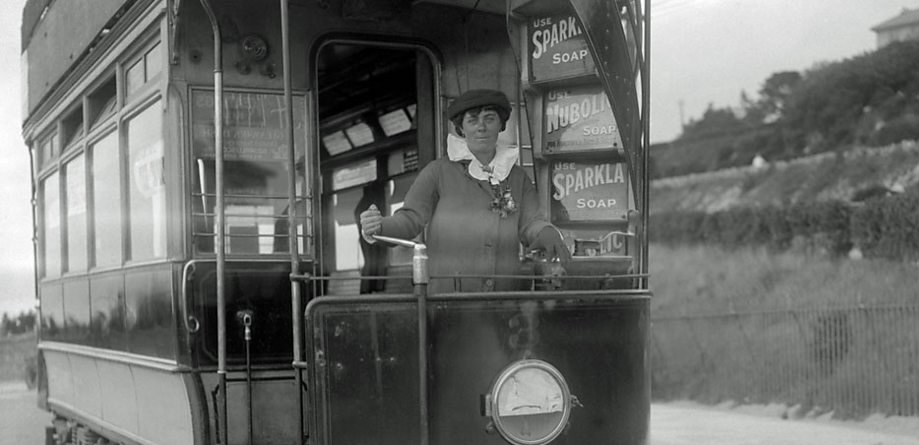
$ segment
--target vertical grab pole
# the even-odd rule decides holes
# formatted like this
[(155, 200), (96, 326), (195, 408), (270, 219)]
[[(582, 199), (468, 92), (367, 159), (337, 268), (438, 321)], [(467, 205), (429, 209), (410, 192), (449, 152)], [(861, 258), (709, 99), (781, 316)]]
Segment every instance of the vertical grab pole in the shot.
[[(290, 66), (290, 45), (288, 0), (280, 0), (282, 51), (282, 80), (284, 92), (285, 110), (283, 118), (286, 131), (286, 140), (288, 148), (288, 162), (291, 170), (288, 179), (288, 246), (290, 254), (291, 275), (300, 274), (299, 255), (299, 244), (297, 220), (296, 171), (296, 149), (294, 145), (293, 106)], [(303, 381), (302, 369), (297, 365), (303, 361), (301, 339), (301, 284), (299, 280), (291, 279), (291, 299), (293, 348), (292, 355), (298, 394), (298, 440), (302, 445), (305, 435), (304, 418)], [(306, 159), (304, 155), (304, 175), (308, 171)]]
[(214, 51), (214, 112), (215, 142), (215, 187), (216, 191), (215, 216), (216, 227), (215, 244), (217, 259), (217, 292), (218, 375), (219, 383), (218, 419), (223, 428), (219, 433), (220, 443), (224, 445), (228, 444), (226, 353), (226, 324), (225, 275), (225, 233), (224, 172), (223, 139), (222, 135), (223, 127), (222, 109), (223, 93), (222, 58), (221, 35), (217, 19), (207, 0), (200, 0), (212, 27)]
[(427, 287), (429, 280), (427, 262), (426, 245), (419, 243), (415, 243), (413, 253), (413, 274), (414, 294), (417, 300), (418, 324), (419, 395), (420, 435), (419, 445), (428, 445), (429, 441), (428, 396), (427, 377), (428, 373), (427, 364), (428, 360), (427, 353), (427, 331), (428, 327), (427, 318)]
[(428, 258), (425, 244), (402, 239), (379, 235), (372, 235), (377, 240), (413, 248), (413, 294), (416, 298), (417, 304), (418, 351), (419, 403), (419, 418), (420, 436), (419, 445), (429, 445), (428, 391), (427, 383), (428, 374), (427, 332), (428, 328), (427, 313), (427, 286), (429, 282), (429, 275), (427, 263)]
[(642, 279), (645, 289), (649, 289), (649, 242), (650, 238), (648, 231), (649, 226), (650, 186), (649, 174), (650, 160), (650, 78), (651, 62), (650, 58), (651, 44), (650, 16), (651, 10), (651, 0), (644, 0), (644, 51), (642, 59), (645, 65), (642, 74), (642, 112), (644, 116), (643, 126), (644, 140), (644, 150), (642, 162), (643, 175), (642, 180), (642, 201), (641, 224), (642, 228), (641, 235), (641, 265), (640, 273), (645, 275)]

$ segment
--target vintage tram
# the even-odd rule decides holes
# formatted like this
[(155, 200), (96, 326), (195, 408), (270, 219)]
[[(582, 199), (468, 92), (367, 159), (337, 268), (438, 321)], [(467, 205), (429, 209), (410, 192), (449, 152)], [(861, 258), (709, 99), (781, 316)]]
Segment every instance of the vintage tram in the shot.
[[(272, 444), (647, 443), (649, 411), (649, 306), (647, 249), (648, 5), (636, 0), (262, 0), (116, 0), (74, 1), (28, 0), (22, 14), (24, 138), (32, 154), (37, 292), (41, 303), (39, 405), (55, 415), (46, 433), (49, 444)], [(397, 210), (420, 168), (445, 154), (450, 130), (442, 114), (451, 100), (472, 87), (498, 89), (511, 98), (514, 111), (499, 143), (516, 148), (551, 222), (559, 228), (574, 257), (555, 264), (521, 249), (520, 275), (471, 277), (480, 280), (512, 279), (520, 285), (512, 292), (427, 292), (424, 239), (393, 240), (399, 247), (383, 250), (361, 249), (355, 213), (373, 201), (387, 214)]]

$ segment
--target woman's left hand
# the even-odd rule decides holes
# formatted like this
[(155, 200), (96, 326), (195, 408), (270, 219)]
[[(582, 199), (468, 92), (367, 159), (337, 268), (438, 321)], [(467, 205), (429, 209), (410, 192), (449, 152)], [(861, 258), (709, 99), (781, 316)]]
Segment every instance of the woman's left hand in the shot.
[(547, 259), (551, 260), (556, 258), (562, 261), (570, 260), (571, 254), (560, 233), (554, 226), (546, 226), (538, 234), (536, 238), (528, 248), (543, 250)]

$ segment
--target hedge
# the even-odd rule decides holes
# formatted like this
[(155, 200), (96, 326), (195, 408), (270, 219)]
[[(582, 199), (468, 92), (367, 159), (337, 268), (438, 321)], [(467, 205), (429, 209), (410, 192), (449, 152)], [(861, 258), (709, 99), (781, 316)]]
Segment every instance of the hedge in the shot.
[(863, 203), (832, 201), (797, 203), (789, 206), (739, 207), (712, 213), (697, 211), (676, 211), (655, 213), (650, 216), (650, 241), (669, 245), (692, 244), (715, 244), (729, 248), (744, 246), (761, 246), (781, 251), (803, 244), (831, 255), (844, 255), (857, 246), (865, 257), (882, 258), (900, 261), (911, 261), (919, 259), (919, 195), (909, 194), (875, 198)]

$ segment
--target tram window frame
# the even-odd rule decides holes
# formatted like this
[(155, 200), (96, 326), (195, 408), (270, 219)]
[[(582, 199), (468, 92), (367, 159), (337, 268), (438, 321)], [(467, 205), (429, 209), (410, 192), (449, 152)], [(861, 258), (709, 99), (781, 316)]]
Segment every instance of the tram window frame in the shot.
[[(157, 88), (159, 80), (165, 71), (166, 60), (163, 49), (162, 41), (158, 36), (142, 44), (122, 62), (122, 96), (124, 100), (125, 107), (136, 99), (146, 97), (150, 89)], [(138, 69), (140, 83), (132, 86), (132, 73), (133, 69)]]
[(117, 99), (118, 95), (117, 77), (113, 72), (91, 92), (87, 95), (85, 104), (88, 127), (91, 132), (105, 125), (111, 118), (117, 114), (118, 108), (118, 103)]
[[(127, 182), (122, 190), (121, 201), (128, 201), (123, 207), (122, 226), (127, 232), (127, 248), (123, 258), (125, 262), (155, 261), (165, 259), (168, 255), (168, 193), (165, 182), (167, 172), (164, 125), (166, 121), (162, 115), (162, 103), (160, 95), (155, 95), (133, 107), (130, 114), (124, 113), (120, 119), (119, 131), (120, 163)], [(132, 164), (133, 144), (130, 130), (132, 122), (146, 115), (147, 111), (159, 121), (158, 129), (152, 132), (158, 137), (161, 164), (160, 177), (162, 182), (159, 188), (160, 201), (151, 203), (157, 208), (152, 209), (148, 218), (135, 218), (136, 206), (135, 191), (144, 194), (144, 190), (137, 189), (136, 175), (139, 170)], [(148, 237), (152, 237), (152, 254), (142, 256), (140, 247)], [(140, 232), (139, 227), (145, 226), (149, 219), (155, 226), (148, 232)], [(159, 228), (155, 227), (157, 214), (162, 216)], [(144, 147), (149, 148), (152, 144), (144, 140)], [(158, 143), (153, 141), (154, 146)]]
[[(282, 158), (270, 159), (270, 153), (267, 158), (249, 159), (234, 151), (232, 139), (224, 138), (226, 229), (226, 253), (234, 258), (289, 259), (288, 243), (287, 156), (286, 151)], [(213, 221), (216, 195), (213, 138), (213, 131), (204, 128), (213, 128), (213, 89), (207, 86), (189, 86), (188, 122), (191, 142), (187, 155), (187, 161), (193, 170), (191, 186), (184, 199), (191, 200), (194, 221), (191, 228), (194, 256), (207, 258), (216, 255), (214, 242), (216, 227)], [(315, 236), (312, 220), (315, 213), (312, 200), (314, 191), (313, 176), (313, 156), (308, 149), (312, 136), (308, 127), (309, 99), (305, 91), (293, 91), (294, 110), (293, 115), (294, 124), (303, 126), (294, 130), (296, 190), (298, 252), (301, 258), (314, 258), (316, 253)], [(238, 166), (250, 161), (254, 170), (276, 162), (283, 168), (276, 171), (285, 175), (283, 188), (274, 193), (253, 194), (243, 189), (244, 193), (233, 191), (233, 172), (241, 172)], [(251, 96), (283, 101), (283, 92), (275, 89), (253, 88), (224, 88), (224, 103), (232, 103), (234, 94), (238, 99)], [(235, 122), (233, 107), (224, 106), (225, 133), (229, 122)], [(263, 211), (267, 203), (281, 207), (269, 214)], [(266, 127), (284, 133), (284, 128)], [(205, 185), (205, 194), (201, 192), (201, 182)], [(273, 226), (270, 234), (266, 222)]]
[[(41, 234), (40, 238), (41, 254), (41, 276), (46, 279), (55, 279), (61, 277), (63, 260), (63, 230), (61, 218), (61, 188), (59, 171), (55, 170), (40, 179), (41, 201)], [(50, 206), (49, 189), (54, 191), (56, 198)], [(57, 222), (56, 231), (52, 233), (49, 229), (50, 222)], [(50, 187), (52, 179), (55, 183)], [(55, 251), (49, 252), (52, 247)]]
[(37, 170), (41, 170), (50, 165), (57, 157), (60, 152), (59, 147), (59, 135), (56, 129), (49, 132), (39, 140), (37, 152), (38, 156), (38, 160), (37, 164), (40, 166)]
[[(89, 231), (87, 197), (87, 159), (83, 150), (79, 150), (61, 162), (61, 183), (63, 187), (62, 196), (63, 203), (62, 207), (61, 222), (63, 228), (62, 259), (63, 270), (65, 274), (87, 272), (89, 263)], [(82, 163), (81, 171), (72, 172), (71, 168), (77, 161)], [(82, 203), (78, 201), (74, 202), (75, 192), (80, 189)], [(79, 178), (79, 183), (73, 184), (74, 177)], [(77, 221), (79, 214), (83, 214), (81, 220)]]
[[(89, 196), (91, 228), (90, 232), (92, 241), (91, 268), (114, 268), (119, 267), (123, 264), (125, 256), (125, 248), (122, 233), (124, 226), (124, 218), (122, 206), (123, 197), (122, 174), (120, 148), (120, 129), (116, 126), (108, 127), (108, 131), (102, 132), (87, 145), (87, 149), (89, 164)], [(114, 140), (114, 150), (115, 158), (112, 165), (116, 166), (116, 181), (107, 182), (97, 188), (97, 179), (105, 176), (97, 173), (99, 161), (97, 148), (104, 142), (108, 143), (112, 142), (110, 138)], [(100, 221), (105, 220), (99, 217), (100, 202), (114, 202), (112, 208), (118, 210), (112, 214), (117, 217), (117, 223), (105, 227), (111, 230), (99, 230)], [(107, 193), (98, 193), (98, 190), (117, 191), (117, 200), (107, 200), (96, 199), (100, 196), (106, 197)], [(117, 236), (98, 236), (99, 232), (109, 233), (117, 226)], [(100, 253), (111, 259), (100, 263)], [(103, 171), (109, 171), (113, 169), (107, 169)], [(117, 244), (111, 240), (117, 240)]]
[(69, 112), (65, 113), (64, 117), (60, 120), (60, 125), (63, 144), (63, 148), (61, 152), (65, 153), (73, 147), (79, 145), (86, 133), (83, 104), (81, 99), (78, 105), (73, 106)]

